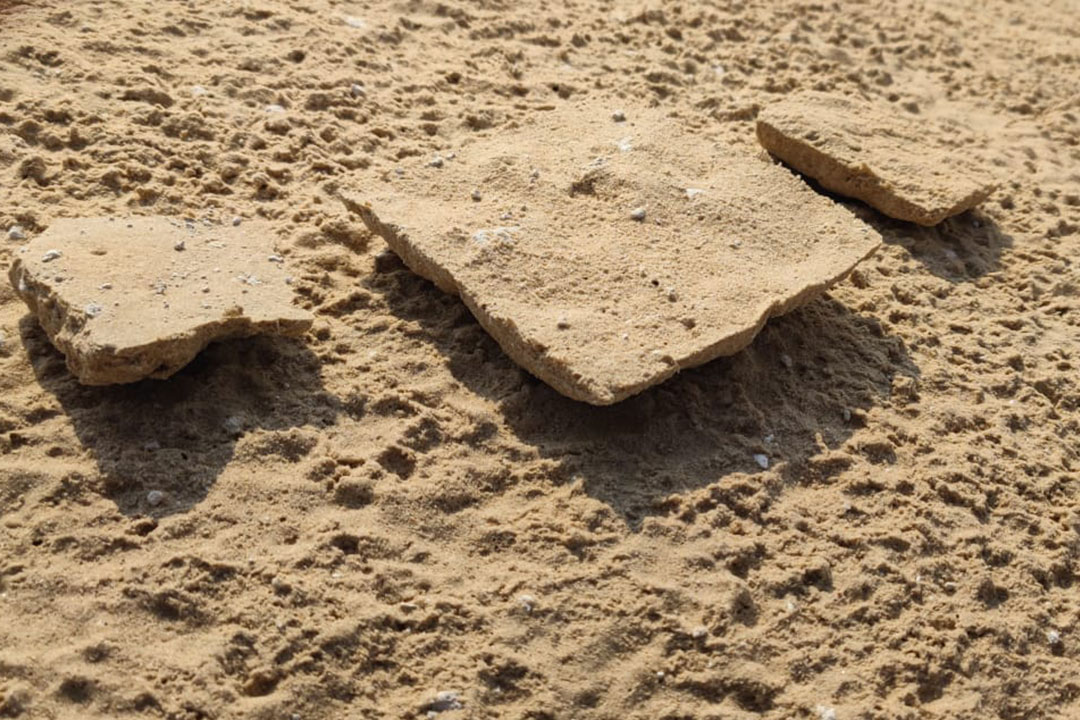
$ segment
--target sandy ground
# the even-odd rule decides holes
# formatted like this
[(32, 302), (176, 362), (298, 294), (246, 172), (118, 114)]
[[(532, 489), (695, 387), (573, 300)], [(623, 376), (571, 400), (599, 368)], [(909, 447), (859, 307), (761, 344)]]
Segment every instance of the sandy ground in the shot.
[[(79, 387), (9, 287), (0, 288), (0, 716), (36, 718), (580, 718), (1067, 718), (1080, 716), (1080, 269), (1080, 41), (1076, 3), (932, 2), (469, 2), (1, 2), (0, 34), (0, 264), (6, 266), (20, 243), (5, 232), (16, 223), (32, 236), (60, 217), (109, 213), (270, 219), (316, 327), (305, 339), (220, 343), (171, 380), (113, 388)], [(447, 154), (467, 139), (583, 97), (614, 110), (659, 105), (696, 124), (702, 136), (754, 150), (754, 116), (763, 105), (801, 87), (864, 96), (957, 130), (936, 136), (996, 172), (1003, 186), (979, 209), (925, 230), (850, 204), (887, 242), (828, 296), (769, 324), (752, 346), (606, 409), (567, 400), (515, 367), (457, 300), (413, 275), (330, 196), (337, 189), (380, 188), (403, 159)]]

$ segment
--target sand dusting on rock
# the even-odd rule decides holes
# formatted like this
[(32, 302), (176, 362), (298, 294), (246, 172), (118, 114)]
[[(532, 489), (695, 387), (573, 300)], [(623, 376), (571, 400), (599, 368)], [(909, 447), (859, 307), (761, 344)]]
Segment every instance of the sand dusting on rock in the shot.
[[(1036, 718), (1080, 715), (1080, 494), (1078, 346), (1080, 335), (1080, 79), (1072, 4), (808, 3), (353, 3), (260, 1), (237, 3), (0, 3), (0, 265), (62, 217), (164, 215), (229, 225), (234, 217), (263, 218), (293, 273), (298, 303), (317, 317), (307, 336), (215, 343), (171, 379), (104, 388), (81, 386), (8, 283), (0, 283), (0, 715), (17, 717), (330, 718)], [(604, 109), (594, 122), (609, 125), (654, 105), (703, 142), (760, 154), (754, 123), (760, 109), (805, 89), (862, 98), (945, 127), (931, 139), (990, 169), (1003, 184), (978, 208), (928, 228), (886, 218), (856, 201), (844, 204), (884, 237), (882, 248), (824, 296), (770, 323), (744, 351), (685, 372), (624, 402), (603, 409), (567, 399), (517, 367), (458, 300), (413, 273), (335, 199), (342, 189), (381, 194), (416, 164), (453, 163), (466, 145), (580, 100)], [(493, 188), (466, 186), (448, 191), (486, 199)]]
[(880, 236), (845, 209), (820, 196), (784, 168), (739, 150), (700, 141), (658, 112), (641, 110), (633, 120), (604, 123), (601, 108), (586, 106), (543, 113), (538, 122), (467, 145), (446, 162), (405, 165), (401, 178), (369, 193), (342, 192), (344, 202), (416, 272), (458, 296), (512, 358), (566, 396), (602, 406), (618, 402), (687, 369), (745, 348), (767, 320), (815, 299), (879, 246)]

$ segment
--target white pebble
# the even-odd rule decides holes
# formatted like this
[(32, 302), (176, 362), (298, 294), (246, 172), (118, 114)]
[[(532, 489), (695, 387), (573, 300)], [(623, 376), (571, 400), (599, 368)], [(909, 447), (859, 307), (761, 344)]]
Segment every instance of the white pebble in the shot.
[(432, 167), (439, 168), (443, 167), (445, 160), (440, 156), (436, 156), (427, 164)]
[(1061, 643), (1061, 637), (1060, 633), (1056, 630), (1049, 630), (1046, 634), (1047, 639), (1050, 645), (1055, 646)]
[(526, 594), (524, 594), (518, 597), (518, 601), (526, 611), (531, 613), (537, 603), (536, 597)]
[(242, 222), (242, 218), (240, 217), (234, 217), (231, 222), (233, 226), (239, 226)]
[(179, 252), (185, 250), (186, 245), (184, 240), (180, 240), (174, 244), (174, 250)]
[(686, 188), (685, 192), (688, 199), (692, 199), (704, 192), (702, 189), (692, 188)]
[(42, 258), (42, 262), (47, 263), (52, 261), (61, 257), (62, 255), (61, 251), (53, 249), (55, 250), (50, 250), (45, 253)]
[(275, 114), (280, 113), (284, 113), (285, 109), (282, 105), (278, 104), (270, 104), (265, 107), (265, 112)]
[(285, 259), (281, 256), (275, 254), (268, 257), (268, 262), (279, 263), (283, 263)]
[(206, 95), (208, 91), (206, 88), (200, 85), (196, 85), (191, 87), (191, 95), (197, 97)]
[(350, 88), (350, 92), (353, 97), (362, 97), (366, 95), (365, 89), (360, 85), (356, 83), (353, 83)]
[(753, 454), (753, 458), (758, 465), (763, 469), (768, 469), (769, 465), (769, 458), (764, 454)]
[(703, 626), (697, 626), (692, 632), (692, 637), (696, 639), (702, 639), (708, 636), (708, 629)]
[(362, 29), (367, 25), (363, 19), (353, 16), (345, 15), (344, 20), (345, 24), (352, 28), (357, 29)]
[(837, 720), (836, 712), (834, 708), (818, 704), (815, 708), (818, 714), (819, 720)]
[(625, 112), (621, 110), (617, 110), (612, 113), (612, 119), (616, 122), (626, 122), (626, 117)]
[(158, 490), (152, 490), (147, 493), (146, 499), (149, 505), (156, 507), (162, 503), (165, 498), (164, 493)]
[(441, 712), (460, 709), (463, 707), (457, 691), (441, 691), (436, 694), (435, 698), (429, 705), (430, 709), (435, 712)]
[(646, 209), (643, 207), (639, 207), (635, 209), (630, 213), (631, 220), (632, 219), (639, 222), (644, 221), (646, 214)]
[(96, 303), (90, 303), (85, 306), (84, 311), (88, 317), (93, 318), (101, 314), (103, 308), (100, 304)]
[(8, 238), (11, 240), (18, 241), (23, 240), (27, 237), (22, 227), (18, 225), (15, 225), (10, 228), (8, 232)]

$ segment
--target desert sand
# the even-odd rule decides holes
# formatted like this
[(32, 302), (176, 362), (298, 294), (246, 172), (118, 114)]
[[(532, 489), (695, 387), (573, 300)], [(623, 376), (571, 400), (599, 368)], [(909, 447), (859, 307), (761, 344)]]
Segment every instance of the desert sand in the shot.
[[(261, 338), (215, 343), (171, 379), (108, 387), (80, 386), (14, 289), (0, 284), (0, 717), (326, 718), (1068, 718), (1080, 715), (1080, 385), (1080, 56), (1075, 3), (979, 3), (553, 2), (15, 2), (0, 0), (0, 265), (62, 217), (160, 215), (219, 223), (264, 220), (292, 272), (298, 305), (317, 319), (303, 339)], [(383, 192), (398, 170), (578, 100), (632, 117), (638, 108), (674, 113), (703, 142), (760, 154), (754, 124), (761, 109), (801, 89), (858, 97), (956, 129), (934, 139), (994, 174), (999, 186), (981, 206), (929, 228), (891, 219), (856, 201), (830, 196), (881, 234), (885, 243), (829, 293), (767, 324), (749, 346), (606, 408), (570, 400), (518, 367), (457, 298), (413, 273), (335, 199), (342, 190)]]

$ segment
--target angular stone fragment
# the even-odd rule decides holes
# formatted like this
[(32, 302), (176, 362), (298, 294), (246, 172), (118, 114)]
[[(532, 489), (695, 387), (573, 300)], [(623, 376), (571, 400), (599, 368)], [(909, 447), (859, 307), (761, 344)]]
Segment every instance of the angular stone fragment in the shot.
[(634, 112), (626, 123), (612, 124), (604, 110), (576, 109), (545, 113), (531, 123), (464, 146), (439, 169), (418, 160), (366, 197), (345, 193), (341, 197), (415, 271), (461, 299), (513, 359), (566, 396), (599, 405), (617, 402), (688, 368), (745, 348), (768, 318), (797, 307), (829, 287), (878, 246), (880, 237), (846, 210), (817, 194), (785, 168), (703, 139), (657, 113)]
[(888, 216), (929, 226), (978, 205), (994, 190), (994, 182), (960, 153), (934, 142), (935, 125), (932, 121), (903, 117), (894, 106), (880, 107), (855, 99), (816, 92), (800, 92), (765, 108), (757, 117), (757, 135), (764, 148), (789, 166), (819, 182), (826, 189), (864, 201)]
[(249, 222), (237, 228), (158, 217), (60, 219), (18, 251), (9, 274), (12, 284), (36, 316), (51, 341), (66, 357), (68, 366), (81, 383), (95, 385), (134, 382), (148, 377), (166, 378), (178, 371), (212, 341), (265, 333), (296, 336), (308, 330), (314, 318), (293, 304), (286, 271), (273, 252), (271, 229), (263, 223)]

